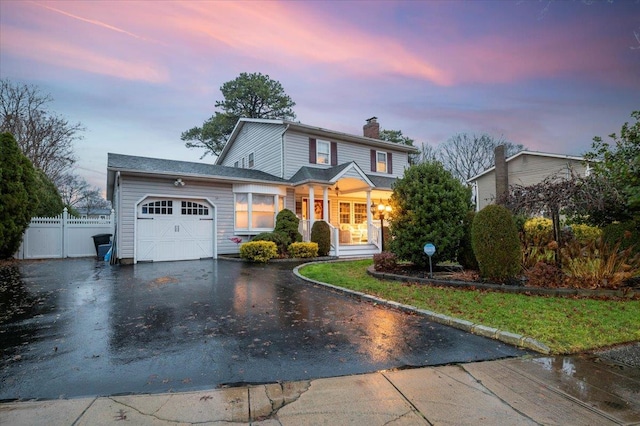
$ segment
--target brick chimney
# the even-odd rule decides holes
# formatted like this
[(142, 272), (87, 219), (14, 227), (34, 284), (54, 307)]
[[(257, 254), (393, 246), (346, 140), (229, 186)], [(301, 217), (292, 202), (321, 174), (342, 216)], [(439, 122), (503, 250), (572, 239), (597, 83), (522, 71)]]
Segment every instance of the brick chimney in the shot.
[(509, 184), (508, 181), (508, 171), (505, 154), (505, 145), (499, 145), (494, 148), (495, 174), (496, 195), (496, 199), (498, 203), (504, 199), (508, 193)]
[(380, 127), (377, 121), (377, 117), (374, 116), (366, 120), (366, 124), (363, 127), (363, 135), (370, 138), (379, 139), (380, 137)]

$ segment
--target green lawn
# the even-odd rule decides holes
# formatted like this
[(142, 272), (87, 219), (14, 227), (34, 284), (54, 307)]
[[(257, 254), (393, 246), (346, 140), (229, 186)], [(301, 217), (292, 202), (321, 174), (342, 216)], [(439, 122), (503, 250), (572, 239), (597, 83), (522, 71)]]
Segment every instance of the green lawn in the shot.
[(309, 278), (440, 313), (531, 337), (547, 345), (555, 353), (574, 353), (621, 343), (640, 340), (640, 300), (610, 301), (554, 297), (534, 296), (475, 290), (464, 290), (449, 288), (438, 288), (424, 285), (403, 283), (376, 279), (366, 274), (366, 269), (371, 263), (370, 259), (355, 261), (315, 264), (301, 268), (300, 273)]

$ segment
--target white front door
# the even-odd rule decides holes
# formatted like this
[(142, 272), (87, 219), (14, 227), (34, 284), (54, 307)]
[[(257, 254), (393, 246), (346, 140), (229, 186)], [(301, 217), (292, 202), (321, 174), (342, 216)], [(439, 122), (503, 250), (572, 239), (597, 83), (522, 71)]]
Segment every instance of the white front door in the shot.
[(189, 260), (213, 257), (214, 232), (213, 215), (213, 209), (205, 200), (194, 200), (163, 198), (150, 198), (143, 201), (137, 208), (137, 246), (136, 261), (162, 261)]

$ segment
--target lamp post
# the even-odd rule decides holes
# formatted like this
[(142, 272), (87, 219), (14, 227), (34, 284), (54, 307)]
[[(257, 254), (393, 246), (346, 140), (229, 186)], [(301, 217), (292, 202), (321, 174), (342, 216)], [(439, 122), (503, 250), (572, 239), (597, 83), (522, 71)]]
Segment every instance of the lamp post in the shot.
[(385, 214), (392, 212), (392, 208), (390, 205), (384, 204), (381, 200), (378, 204), (372, 203), (370, 207), (371, 212), (373, 215), (378, 214), (380, 221), (381, 251), (384, 251), (384, 223)]

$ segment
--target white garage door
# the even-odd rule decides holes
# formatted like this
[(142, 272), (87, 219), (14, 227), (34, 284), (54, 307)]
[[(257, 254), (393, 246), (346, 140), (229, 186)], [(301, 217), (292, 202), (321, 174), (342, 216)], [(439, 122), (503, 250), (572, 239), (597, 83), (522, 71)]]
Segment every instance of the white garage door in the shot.
[(136, 261), (167, 261), (201, 259), (213, 257), (213, 237), (214, 233), (213, 214), (213, 209), (205, 200), (191, 200), (150, 198), (145, 200), (137, 207), (137, 246)]

